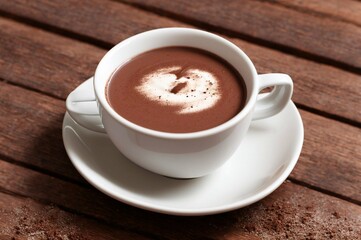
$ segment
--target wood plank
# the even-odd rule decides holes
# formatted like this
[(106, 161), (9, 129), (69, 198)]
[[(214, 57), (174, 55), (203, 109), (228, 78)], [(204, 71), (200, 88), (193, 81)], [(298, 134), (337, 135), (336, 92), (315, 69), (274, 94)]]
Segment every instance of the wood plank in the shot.
[[(72, 166), (64, 151), (61, 136), (61, 122), (65, 111), (63, 102), (44, 95), (0, 82), (0, 126), (4, 126), (0, 131), (0, 153), (9, 158), (15, 158), (14, 160), (48, 170), (78, 181), (81, 179)], [(360, 187), (357, 183), (361, 182), (361, 141), (361, 129), (354, 127), (307, 112), (301, 111), (305, 129), (305, 140), (303, 150), (299, 161), (291, 176), (295, 179), (343, 196), (361, 203)], [(15, 91), (18, 97), (11, 97)]]
[(63, 102), (40, 94), (0, 82), (0, 152), (2, 156), (39, 168), (82, 182), (85, 182), (71, 164), (66, 154), (62, 140), (62, 122), (65, 111), (65, 107)]
[[(23, 25), (13, 21), (0, 18), (0, 46), (0, 78), (36, 89), (64, 99), (71, 90), (93, 73), (98, 62), (104, 54), (105, 50), (83, 43), (31, 27)], [(358, 106), (361, 101), (361, 80), (360, 76), (331, 66), (310, 61), (263, 47), (232, 38), (228, 38), (247, 53), (254, 62), (260, 73), (273, 72), (285, 72), (291, 75), (295, 83), (295, 87), (293, 99), (297, 103), (357, 122), (361, 122), (361, 110)], [(115, 43), (129, 36), (138, 29), (151, 28), (146, 21), (155, 22), (160, 19), (154, 27), (167, 26), (178, 26), (177, 22), (140, 12), (134, 12), (129, 11), (137, 16), (138, 24), (129, 24), (128, 31), (116, 30), (115, 36), (111, 30), (104, 30), (96, 36), (101, 36), (103, 40), (109, 38), (110, 43)], [(114, 11), (118, 10), (127, 11), (122, 5), (114, 4)], [(123, 22), (127, 19), (116, 19), (116, 22)], [(93, 33), (101, 30), (95, 27)], [(116, 28), (111, 22), (108, 26)], [(139, 26), (143, 20), (143, 27)]]
[(306, 12), (310, 14), (320, 15), (322, 16), (334, 18), (337, 20), (345, 21), (361, 26), (361, 18), (360, 14), (361, 10), (361, 4), (359, 1), (351, 0), (330, 0), (326, 1), (310, 0), (305, 1), (299, 0), (296, 1), (292, 0), (265, 0), (267, 1), (283, 5), (284, 6), (293, 8), (297, 10)]
[(148, 212), (119, 203), (92, 189), (88, 189), (17, 166), (0, 161), (0, 185), (2, 189), (13, 193), (27, 196), (73, 210), (102, 219), (129, 229), (139, 229), (145, 232), (152, 233), (155, 238), (178, 239), (195, 239), (207, 237), (207, 239), (231, 239), (308, 238), (321, 239), (319, 238), (354, 239), (361, 234), (361, 207), (345, 201), (290, 183), (285, 183), (271, 195), (257, 203), (245, 208), (227, 213), (205, 217), (176, 217)]
[(352, 24), (335, 20), (334, 19), (316, 16), (288, 8), (275, 4), (250, 0), (239, 1), (235, 0), (225, 2), (214, 0), (202, 0), (193, 2), (178, 0), (173, 1), (161, 0), (152, 0), (148, 1), (136, 0), (122, 0), (126, 2), (139, 5), (158, 11), (165, 11), (167, 16), (171, 17), (176, 16), (188, 19), (188, 21), (197, 21), (210, 26), (223, 29), (249, 37), (266, 41), (272, 43), (278, 44), (305, 52), (341, 62), (360, 69), (361, 65), (361, 28)]
[(117, 227), (111, 227), (103, 223), (84, 217), (64, 211), (53, 205), (45, 205), (28, 198), (17, 197), (0, 192), (0, 239), (73, 239), (146, 239), (150, 239), (140, 235), (122, 230)]

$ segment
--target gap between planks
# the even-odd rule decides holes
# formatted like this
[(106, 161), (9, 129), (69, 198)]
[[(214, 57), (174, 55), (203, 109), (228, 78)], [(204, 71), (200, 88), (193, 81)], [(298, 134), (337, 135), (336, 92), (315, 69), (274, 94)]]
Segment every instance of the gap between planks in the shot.
[(9, 81), (5, 79), (1, 78), (0, 77), (0, 82), (1, 82), (14, 86), (18, 87), (31, 91), (47, 96), (55, 99), (64, 101), (66, 99), (64, 99), (60, 97), (50, 93), (50, 92), (43, 91), (39, 89), (34, 88), (28, 85), (23, 84), (16, 82)]
[(25, 25), (42, 29), (55, 34), (80, 41), (86, 43), (91, 44), (100, 48), (108, 50), (114, 46), (115, 45), (101, 40), (71, 31), (55, 26), (40, 22), (36, 20), (30, 19), (32, 18), (23, 17), (10, 13), (4, 11), (0, 9), (0, 16), (9, 19), (16, 21)]
[(295, 102), (296, 107), (299, 109), (301, 109), (317, 115), (340, 122), (356, 127), (361, 128), (361, 123), (338, 115), (333, 114), (323, 111)]
[(298, 180), (296, 178), (289, 176), (286, 181), (288, 180), (289, 181), (297, 185), (313, 190), (320, 192), (326, 195), (330, 196), (350, 202), (356, 205), (357, 205), (361, 206), (361, 201), (356, 200), (346, 196), (336, 193), (320, 187)]
[(33, 164), (30, 164), (25, 162), (19, 161), (8, 156), (7, 156), (0, 152), (0, 161), (2, 161), (21, 167), (34, 171), (41, 173), (50, 177), (54, 177), (63, 181), (78, 185), (79, 186), (88, 188), (92, 188), (86, 180), (82, 178), (84, 181), (73, 179), (64, 175), (58, 173), (47, 169), (39, 167)]

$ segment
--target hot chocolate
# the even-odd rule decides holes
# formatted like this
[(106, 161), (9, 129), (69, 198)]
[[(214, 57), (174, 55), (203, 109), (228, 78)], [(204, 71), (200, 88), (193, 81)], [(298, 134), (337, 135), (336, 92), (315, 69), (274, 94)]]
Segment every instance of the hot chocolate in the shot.
[(204, 50), (186, 47), (167, 47), (146, 52), (135, 57), (119, 67), (112, 75), (107, 85), (106, 92), (107, 99), (112, 108), (121, 116), (138, 125), (155, 130), (174, 133), (186, 133), (204, 130), (215, 127), (229, 120), (241, 111), (246, 101), (246, 88), (242, 77), (231, 65), (221, 58)]

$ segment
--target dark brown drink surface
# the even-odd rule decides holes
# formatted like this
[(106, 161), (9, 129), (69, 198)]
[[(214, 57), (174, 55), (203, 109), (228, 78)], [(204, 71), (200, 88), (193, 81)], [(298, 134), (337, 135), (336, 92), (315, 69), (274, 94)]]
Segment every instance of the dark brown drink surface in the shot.
[(111, 77), (106, 88), (106, 97), (110, 105), (119, 115), (132, 122), (143, 127), (164, 132), (179, 133), (195, 132), (212, 128), (228, 121), (241, 111), (246, 101), (246, 89), (244, 81), (241, 76), (229, 63), (217, 56), (204, 50), (186, 47), (166, 47), (143, 53), (130, 60), (116, 70)]

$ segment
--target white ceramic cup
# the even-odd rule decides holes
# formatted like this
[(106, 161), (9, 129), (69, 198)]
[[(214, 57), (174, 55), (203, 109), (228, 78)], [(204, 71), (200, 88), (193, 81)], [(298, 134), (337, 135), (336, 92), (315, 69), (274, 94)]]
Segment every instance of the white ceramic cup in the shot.
[[(105, 132), (120, 152), (136, 164), (153, 172), (166, 176), (177, 178), (191, 178), (200, 177), (210, 173), (225, 163), (233, 154), (239, 146), (250, 125), (251, 121), (270, 117), (280, 112), (290, 100), (293, 89), (292, 79), (287, 74), (268, 74), (258, 75), (254, 66), (246, 54), (234, 44), (219, 36), (204, 31), (185, 28), (162, 28), (141, 33), (125, 40), (113, 47), (102, 59), (97, 67), (94, 77), (83, 83), (69, 95), (66, 102), (67, 110), (74, 120), (79, 124), (91, 130), (99, 132)], [(115, 69), (136, 56), (147, 51), (168, 46), (182, 46), (198, 48), (214, 53), (229, 62), (242, 76), (245, 82), (247, 90), (247, 98), (245, 107), (234, 117), (228, 121), (216, 127), (202, 131), (189, 133), (168, 133), (145, 128), (129, 121), (115, 112), (106, 100), (105, 87)], [(262, 89), (274, 86), (272, 93), (259, 94)]]

